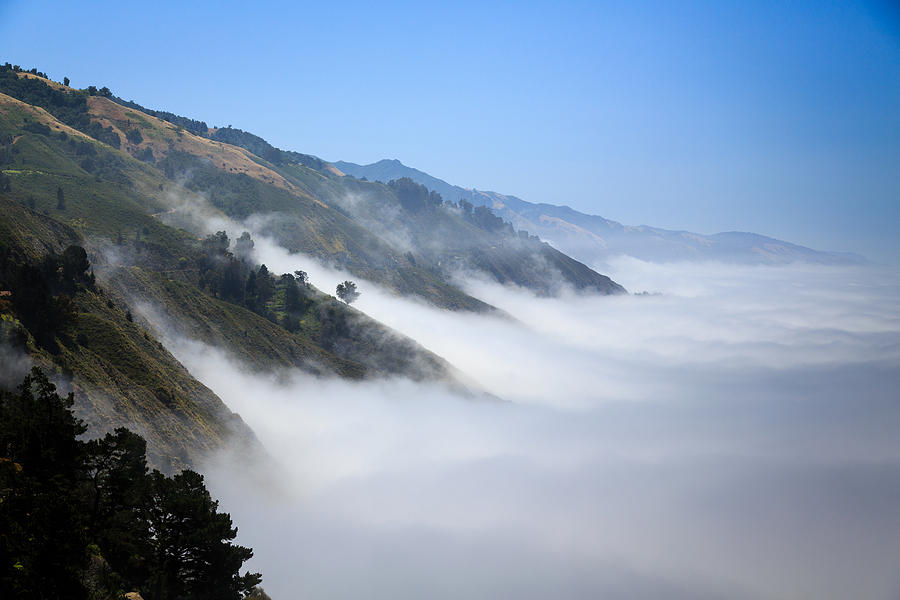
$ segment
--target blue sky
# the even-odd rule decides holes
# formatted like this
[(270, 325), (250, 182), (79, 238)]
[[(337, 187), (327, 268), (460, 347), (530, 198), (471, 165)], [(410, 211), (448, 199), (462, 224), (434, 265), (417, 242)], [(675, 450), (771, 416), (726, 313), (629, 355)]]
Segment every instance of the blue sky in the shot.
[(456, 184), (514, 194), (531, 201), (564, 204), (623, 222), (699, 231), (748, 230), (819, 248), (861, 252), (878, 260), (900, 263), (900, 12), (893, 2), (756, 2), (304, 3), (64, 3), (0, 0), (0, 60), (44, 70), (55, 80), (68, 75), (74, 86), (106, 85), (122, 97), (219, 125), (229, 124), (259, 134), (279, 147), (361, 163), (392, 157)]

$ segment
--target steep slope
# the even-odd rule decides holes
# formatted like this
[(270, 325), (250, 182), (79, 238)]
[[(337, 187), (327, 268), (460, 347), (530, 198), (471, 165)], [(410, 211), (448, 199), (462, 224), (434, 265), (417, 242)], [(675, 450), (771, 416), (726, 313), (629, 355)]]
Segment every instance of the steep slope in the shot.
[(865, 261), (861, 257), (849, 254), (819, 251), (753, 233), (728, 232), (712, 235), (705, 235), (682, 231), (674, 231), (646, 226), (626, 226), (599, 216), (585, 214), (566, 206), (530, 203), (514, 196), (459, 187), (403, 164), (398, 160), (385, 160), (368, 165), (338, 161), (333, 164), (343, 172), (354, 177), (385, 181), (407, 177), (439, 193), (449, 200), (463, 200), (478, 206), (487, 206), (498, 216), (514, 225), (517, 230), (524, 230), (537, 235), (569, 255), (590, 265), (598, 264), (612, 256), (624, 254), (647, 260), (663, 262), (687, 260), (712, 260), (743, 263), (779, 264), (798, 261), (822, 264), (856, 264)]
[[(195, 464), (201, 456), (236, 440), (252, 448), (256, 440), (243, 423), (178, 363), (159, 340), (167, 340), (165, 325), (172, 324), (203, 342), (218, 345), (249, 366), (265, 370), (296, 366), (316, 373), (355, 378), (400, 375), (455, 384), (454, 371), (445, 361), (355, 310), (290, 277), (275, 278), (261, 267), (233, 257), (231, 243), (167, 225), (158, 218), (170, 213), (172, 196), (199, 202), (205, 199), (166, 177), (162, 170), (127, 153), (115, 119), (100, 125), (79, 118), (87, 113), (47, 101), (47, 105), (107, 141), (102, 141), (64, 123), (49, 111), (0, 93), (0, 246), (3, 272), (0, 303), (3, 342), (31, 356), (31, 360), (55, 370), (78, 390), (78, 410), (97, 434), (124, 425), (147, 437), (153, 464), (168, 471)], [(94, 272), (60, 280), (59, 256), (73, 246), (85, 247)], [(272, 198), (287, 190), (244, 173), (230, 175), (261, 185)], [(223, 295), (233, 275), (238, 275), (238, 296)], [(173, 147), (161, 161), (186, 153)], [(451, 286), (440, 283), (462, 298), (477, 302)], [(325, 207), (309, 197), (308, 206)], [(36, 77), (28, 80), (51, 90)], [(143, 317), (162, 314), (160, 322)], [(95, 102), (84, 99), (84, 110)]]
[[(276, 149), (257, 136), (234, 128), (209, 129), (205, 123), (146, 109), (132, 102), (115, 101), (100, 95), (87, 98), (87, 109), (93, 120), (116, 135), (122, 149), (143, 160), (153, 161), (171, 179), (184, 183), (189, 189), (207, 194), (214, 205), (229, 216), (240, 220), (251, 215), (278, 213), (262, 230), (291, 250), (319, 257), (399, 293), (420, 296), (443, 308), (488, 311), (489, 307), (463, 293), (449, 281), (447, 272), (431, 252), (441, 241), (433, 235), (426, 246), (397, 245), (396, 228), (407, 229), (409, 225), (396, 217), (390, 224), (370, 220), (360, 223), (359, 199), (383, 206), (400, 201), (393, 190), (380, 185), (347, 182), (340, 170), (312, 156)], [(480, 270), (504, 283), (513, 283), (541, 293), (553, 293), (562, 285), (605, 293), (621, 290), (587, 267), (572, 268), (571, 260), (534, 244), (509, 243), (507, 232), (486, 228), (477, 239), (470, 235), (461, 236), (472, 250), (478, 243), (477, 257), (449, 247), (443, 255), (452, 254), (468, 268)], [(252, 157), (258, 168), (251, 170), (234, 158)], [(492, 248), (503, 244), (502, 254)], [(155, 114), (175, 121), (164, 121)], [(456, 233), (468, 233), (458, 227)]]
[[(512, 227), (483, 207), (475, 207), (463, 201), (458, 204), (445, 203), (439, 195), (408, 179), (403, 178), (385, 183), (360, 182), (355, 193), (346, 195), (339, 202), (357, 221), (390, 233), (399, 247), (407, 248), (412, 260), (427, 261), (447, 278), (464, 277), (473, 272), (479, 272), (501, 283), (522, 286), (542, 295), (554, 295), (567, 288), (582, 292), (605, 294), (623, 293), (624, 289), (614, 282), (532, 236), (514, 231)], [(342, 178), (340, 183), (349, 184), (352, 178)]]
[(65, 256), (64, 249), (81, 240), (73, 229), (0, 196), (0, 286), (8, 293), (0, 304), (0, 339), (13, 353), (27, 353), (35, 363), (60, 374), (77, 392), (76, 412), (99, 434), (123, 425), (143, 435), (149, 443), (151, 464), (168, 472), (195, 465), (205, 454), (229, 445), (244, 446), (247, 451), (261, 451), (252, 432), (218, 397), (192, 377), (152, 334), (133, 322), (131, 312), (78, 272), (68, 280), (47, 256)]
[[(233, 316), (245, 308), (221, 301), (198, 289), (204, 263), (225, 258), (206, 256), (194, 234), (169, 226), (153, 215), (168, 215), (172, 196), (191, 199), (191, 191), (168, 180), (160, 170), (77, 131), (63, 138), (62, 125), (50, 115), (43, 113), (49, 131), (29, 132), (33, 108), (0, 94), (0, 131), (10, 139), (7, 164), (1, 168), (9, 179), (9, 195), (69, 225), (82, 236), (99, 267), (98, 274), (127, 301), (136, 298), (161, 305), (171, 302), (171, 295), (151, 277), (124, 276), (127, 267), (185, 284), (179, 295), (184, 304), (196, 308), (214, 303), (222, 308), (202, 317), (192, 312), (193, 320), (219, 332), (201, 339), (223, 344), (239, 359), (262, 368), (301, 366), (319, 372), (332, 372), (349, 376), (386, 374), (438, 379), (449, 378), (449, 366), (408, 340), (392, 334), (381, 325), (321, 293), (307, 305), (309, 328), (292, 333), (259, 315)], [(227, 174), (181, 151), (171, 150), (172, 157), (160, 161), (169, 166), (177, 158), (197, 168), (194, 180), (224, 201), (234, 197), (249, 198), (266, 211), (294, 210), (298, 218), (327, 210), (340, 221), (333, 231), (354, 227), (365, 241), (364, 231), (339, 212), (328, 209), (321, 203), (253, 179), (246, 174)], [(488, 307), (429, 274), (436, 292), (465, 306)], [(234, 334), (239, 324), (258, 321), (266, 323), (253, 329), (255, 335), (270, 341), (247, 345), (243, 327), (240, 336)], [(219, 194), (218, 178), (241, 180), (247, 189)], [(350, 336), (334, 328), (322, 327), (322, 323), (353, 322)], [(331, 228), (315, 238), (325, 245), (336, 243), (329, 236)], [(274, 345), (283, 350), (273, 354), (253, 350)], [(61, 206), (57, 195), (61, 190), (64, 200)], [(376, 353), (374, 339), (382, 340)], [(293, 356), (285, 351), (295, 347)]]

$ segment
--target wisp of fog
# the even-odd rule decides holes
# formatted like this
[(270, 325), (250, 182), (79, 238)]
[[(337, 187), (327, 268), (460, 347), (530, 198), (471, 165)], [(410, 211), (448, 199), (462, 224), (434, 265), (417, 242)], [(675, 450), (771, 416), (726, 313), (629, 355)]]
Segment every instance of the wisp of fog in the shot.
[[(171, 347), (181, 361), (252, 426), (273, 459), (245, 470), (224, 455), (206, 467), (211, 488), (241, 527), (239, 541), (255, 549), (251, 567), (264, 573), (263, 587), (275, 598), (495, 599), (500, 598), (896, 598), (900, 593), (900, 281), (896, 272), (876, 268), (756, 267), (709, 264), (657, 265), (624, 258), (610, 262), (611, 276), (632, 291), (649, 291), (651, 295), (538, 297), (471, 278), (466, 291), (504, 310), (512, 319), (439, 310), (392, 295), (356, 278), (362, 294), (356, 306), (444, 357), (498, 401), (464, 399), (443, 386), (399, 380), (350, 382), (295, 373), (267, 376), (249, 372), (217, 350), (183, 340)], [(307, 269), (314, 284), (328, 291), (347, 276), (257, 238), (257, 257), (276, 273)]]

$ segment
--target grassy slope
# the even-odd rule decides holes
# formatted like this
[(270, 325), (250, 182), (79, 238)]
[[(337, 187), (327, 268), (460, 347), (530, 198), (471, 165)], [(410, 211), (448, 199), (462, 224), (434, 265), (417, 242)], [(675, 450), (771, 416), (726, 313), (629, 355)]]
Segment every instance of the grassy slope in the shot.
[[(174, 299), (188, 307), (219, 306), (218, 311), (180, 311), (180, 323), (210, 343), (225, 343), (235, 357), (259, 368), (302, 366), (316, 372), (332, 372), (352, 377), (378, 373), (423, 376), (419, 361), (380, 360), (373, 354), (410, 355), (409, 341), (388, 334), (385, 328), (373, 320), (354, 315), (356, 343), (349, 339), (331, 346), (333, 353), (321, 350), (325, 339), (293, 335), (247, 310), (214, 299), (199, 291), (178, 263), (183, 256), (191, 264), (198, 255), (196, 239), (187, 232), (167, 226), (149, 213), (164, 213), (168, 205), (161, 189), (169, 191), (174, 185), (158, 170), (78, 133), (78, 140), (90, 143), (96, 148), (96, 161), (111, 165), (92, 174), (80, 168), (72, 136), (65, 140), (56, 135), (45, 136), (21, 130), (27, 115), (0, 114), (0, 131), (9, 131), (16, 136), (14, 164), (2, 167), (12, 177), (12, 197), (25, 201), (33, 195), (37, 211), (67, 223), (86, 237), (94, 252), (94, 261), (105, 268), (97, 273), (105, 276), (113, 258), (142, 267), (146, 273), (163, 272), (185, 285), (173, 296), (174, 286), (157, 285), (152, 276), (127, 278), (132, 287), (125, 291), (120, 281), (110, 283), (130, 299), (138, 297), (153, 304), (172, 306)], [(215, 184), (222, 178), (240, 180), (245, 187), (229, 187), (225, 189), (277, 211), (295, 207), (316, 223), (317, 237), (322, 245), (333, 244), (349, 229), (365, 241), (371, 241), (360, 228), (338, 212), (242, 174), (228, 174), (208, 166), (191, 162), (197, 173), (195, 177), (211, 195), (223, 194)], [(443, 379), (448, 372), (437, 358), (419, 347), (414, 353), (426, 358), (424, 363), (436, 366), (428, 376)], [(66, 209), (57, 210), (56, 187), (64, 189)], [(242, 323), (259, 323), (249, 334), (253, 342), (248, 344)], [(469, 297), (446, 285), (450, 299)], [(356, 313), (342, 304), (334, 304), (332, 311)], [(120, 247), (111, 243), (120, 232), (127, 243)], [(131, 242), (140, 236), (141, 252), (135, 252)], [(378, 349), (369, 343), (377, 338), (385, 341)], [(174, 189), (178, 195), (190, 195), (190, 190)], [(354, 238), (349, 243), (354, 250), (360, 247)]]
[[(194, 462), (202, 453), (220, 446), (233, 428), (252, 443), (252, 435), (207, 388), (196, 382), (149, 332), (124, 317), (128, 302), (138, 297), (154, 306), (167, 308), (182, 326), (203, 341), (224, 345), (239, 359), (259, 368), (301, 366), (313, 371), (357, 378), (370, 374), (401, 374), (430, 379), (451, 379), (449, 365), (407, 339), (394, 336), (386, 328), (325, 295), (320, 295), (303, 329), (295, 335), (244, 308), (213, 298), (194, 286), (190, 268), (181, 270), (179, 258), (193, 264), (199, 252), (197, 239), (189, 233), (167, 226), (151, 215), (167, 209), (162, 191), (174, 185), (157, 169), (79, 133), (69, 131), (51, 116), (0, 94), (0, 133), (11, 136), (11, 162), (0, 166), (11, 182), (11, 192), (0, 194), (0, 242), (15, 249), (22, 259), (34, 261), (50, 251), (58, 252), (74, 243), (88, 247), (92, 261), (115, 278), (100, 284), (119, 293), (101, 296), (86, 290), (76, 296), (78, 318), (55, 357), (31, 345), (33, 359), (70, 373), (83, 401), (78, 407), (97, 432), (123, 425), (138, 430), (149, 440), (153, 464), (170, 470)], [(334, 312), (353, 325), (349, 335), (333, 336), (326, 351), (316, 316), (323, 311)], [(39, 120), (51, 128), (50, 136), (22, 130), (26, 122)], [(93, 148), (91, 171), (82, 167), (84, 144)], [(57, 208), (57, 189), (63, 189), (65, 208)], [(120, 233), (125, 241), (121, 247), (113, 242)], [(132, 241), (138, 235), (142, 243), (137, 251)], [(115, 266), (113, 258), (133, 267)]]
[(207, 194), (211, 202), (226, 214), (240, 220), (252, 214), (276, 214), (278, 218), (269, 221), (264, 230), (290, 251), (308, 254), (335, 263), (359, 277), (374, 281), (402, 295), (417, 295), (440, 307), (456, 310), (488, 311), (492, 308), (444, 281), (440, 274), (410, 262), (403, 252), (353, 220), (326, 196), (305, 191), (319, 192), (297, 175), (322, 179), (319, 173), (298, 165), (279, 169), (299, 192), (280, 189), (247, 175), (230, 173), (215, 166), (215, 162), (184, 153), (171, 153), (163, 164), (164, 169), (171, 172), (176, 179), (185, 179), (187, 188)]
[[(197, 292), (193, 286), (167, 278), (156, 272), (138, 267), (116, 269), (112, 274), (118, 290), (124, 295), (131, 295), (131, 290), (140, 290), (142, 297), (152, 299), (148, 309), (161, 311), (162, 320), (167, 321), (188, 338), (228, 349), (233, 356), (256, 370), (269, 370), (275, 367), (295, 366), (319, 374), (336, 373), (344, 377), (361, 378), (367, 374), (368, 368), (359, 362), (342, 358), (325, 350), (306, 337), (292, 334), (283, 328), (242, 307)], [(138, 303), (143, 299), (132, 296), (131, 301)]]
[[(260, 162), (249, 152), (241, 148), (195, 135), (167, 122), (142, 112), (124, 107), (105, 97), (95, 96), (88, 98), (89, 113), (105, 127), (110, 126), (120, 137), (122, 149), (135, 156), (148, 148), (152, 151), (154, 159), (158, 161), (164, 158), (171, 152), (184, 152), (208, 160), (227, 173), (241, 174), (277, 187), (281, 189), (293, 190), (293, 186), (279, 174)], [(131, 143), (126, 134), (131, 130), (140, 130), (143, 140), (138, 143)]]
[[(73, 297), (75, 317), (57, 339), (60, 351), (53, 356), (28, 337), (24, 348), (38, 364), (70, 376), (78, 398), (76, 410), (91, 426), (89, 433), (96, 435), (119, 426), (126, 426), (141, 433), (148, 441), (150, 458), (154, 465), (169, 471), (193, 464), (205, 453), (223, 447), (228, 440), (256, 447), (254, 435), (211, 391), (194, 379), (151, 334), (126, 318), (126, 308), (99, 291), (80, 288)], [(73, 229), (0, 196), (0, 243), (11, 249), (17, 261), (32, 262), (48, 251), (58, 252), (81, 239)], [(2, 330), (8, 337), (19, 325), (9, 304), (5, 302)]]
[[(101, 96), (87, 97), (87, 108), (94, 121), (112, 129), (123, 151), (144, 159), (155, 160), (170, 178), (185, 180), (190, 188), (209, 194), (213, 202), (230, 217), (243, 218), (251, 214), (278, 213), (278, 219), (271, 222), (270, 233), (291, 250), (307, 253), (333, 262), (360, 277), (373, 280), (403, 295), (417, 295), (444, 308), (484, 311), (491, 308), (449, 283), (447, 263), (483, 270), (501, 282), (512, 282), (541, 293), (552, 293), (558, 287), (554, 282), (564, 281), (575, 288), (612, 294), (622, 289), (583, 265), (579, 266), (555, 250), (522, 243), (511, 243), (496, 232), (476, 231), (448, 212), (429, 223), (397, 222), (382, 232), (377, 223), (358, 224), (346, 209), (347, 199), (360, 195), (374, 198), (376, 203), (397, 202), (386, 186), (345, 177), (322, 161), (292, 161), (290, 153), (276, 152), (277, 166), (249, 151), (257, 145), (276, 151), (258, 137), (233, 133), (228, 139), (245, 147), (228, 144), (190, 133), (173, 124)], [(406, 248), (386, 239), (398, 228), (440, 231), (445, 235), (422, 238), (414, 234), (418, 258), (410, 260)], [(464, 242), (465, 246), (446, 245), (447, 240)]]
[[(92, 97), (87, 100), (90, 111), (104, 126), (110, 126), (120, 133), (122, 149), (138, 157), (149, 146), (155, 158), (169, 176), (184, 181), (190, 189), (208, 194), (214, 205), (233, 218), (242, 219), (252, 214), (278, 213), (278, 219), (270, 221), (267, 231), (290, 250), (331, 260), (357, 276), (377, 282), (403, 295), (417, 295), (443, 308), (483, 311), (491, 308), (447, 283), (449, 272), (439, 266), (454, 260), (489, 274), (502, 283), (511, 282), (545, 294), (554, 293), (562, 280), (575, 288), (614, 293), (622, 290), (608, 279), (551, 248), (515, 240), (503, 240), (504, 235), (477, 228), (451, 212), (441, 211), (387, 223), (371, 220), (366, 228), (354, 219), (360, 212), (346, 209), (348, 198), (361, 198), (379, 205), (398, 203), (388, 186), (345, 177), (327, 168), (314, 169), (292, 161), (274, 165), (243, 148), (193, 135), (167, 122), (137, 110), (124, 107), (106, 98)], [(398, 228), (412, 234), (418, 259), (410, 260), (405, 250), (381, 237)], [(128, 143), (125, 132), (139, 129), (143, 141), (137, 144)], [(389, 230), (379, 231), (378, 226), (389, 225)], [(256, 168), (246, 168), (248, 159)]]

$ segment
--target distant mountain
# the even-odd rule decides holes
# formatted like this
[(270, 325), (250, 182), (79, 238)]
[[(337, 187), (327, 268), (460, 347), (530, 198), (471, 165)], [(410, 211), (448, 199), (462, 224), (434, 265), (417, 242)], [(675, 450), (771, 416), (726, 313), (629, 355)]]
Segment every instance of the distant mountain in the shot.
[(762, 235), (743, 232), (728, 232), (706, 235), (683, 231), (675, 231), (647, 226), (628, 226), (599, 216), (582, 213), (567, 206), (528, 202), (514, 196), (460, 187), (403, 164), (398, 160), (385, 159), (369, 165), (360, 165), (339, 160), (332, 164), (342, 172), (353, 177), (385, 182), (405, 177), (413, 180), (440, 194), (448, 202), (463, 200), (477, 206), (488, 206), (499, 217), (511, 223), (518, 230), (535, 234), (563, 252), (588, 265), (599, 265), (612, 256), (623, 254), (646, 260), (661, 262), (714, 260), (737, 263), (764, 264), (781, 264), (793, 262), (804, 262), (820, 264), (857, 264), (866, 262), (864, 258), (853, 254), (819, 251)]

